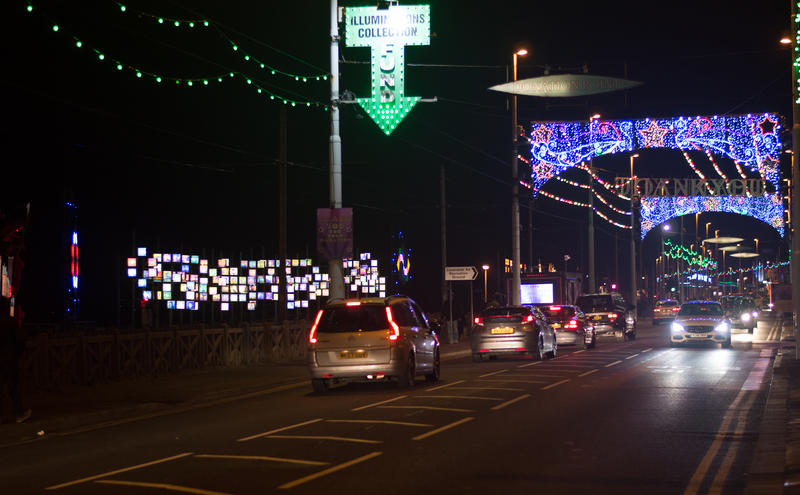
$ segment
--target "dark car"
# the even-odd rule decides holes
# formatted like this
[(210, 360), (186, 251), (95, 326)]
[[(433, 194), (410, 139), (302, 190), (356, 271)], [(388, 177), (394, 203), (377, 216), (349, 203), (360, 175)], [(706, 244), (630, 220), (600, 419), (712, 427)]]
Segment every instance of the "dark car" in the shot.
[(487, 309), (475, 317), (471, 343), (473, 359), (478, 361), (503, 355), (532, 355), (536, 359), (540, 360), (546, 357), (556, 357), (558, 344), (554, 330), (545, 317), (538, 309), (528, 306), (502, 306)]
[(584, 294), (576, 299), (576, 304), (585, 314), (594, 327), (597, 337), (608, 336), (623, 340), (633, 340), (636, 335), (636, 322), (634, 306), (627, 303), (622, 295), (615, 293)]
[(732, 327), (747, 329), (748, 333), (752, 333), (757, 324), (759, 312), (755, 302), (753, 298), (748, 296), (734, 295), (729, 296), (724, 296), (719, 300)]
[(596, 336), (594, 327), (588, 320), (585, 314), (580, 308), (574, 305), (539, 305), (538, 307), (542, 312), (553, 327), (556, 333), (556, 337), (558, 345), (575, 345), (582, 349), (596, 347)]

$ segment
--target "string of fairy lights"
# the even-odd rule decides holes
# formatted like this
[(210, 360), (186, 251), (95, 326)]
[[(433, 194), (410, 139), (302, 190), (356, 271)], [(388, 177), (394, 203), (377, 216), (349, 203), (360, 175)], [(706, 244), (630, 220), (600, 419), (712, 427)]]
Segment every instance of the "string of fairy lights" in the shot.
[(683, 245), (673, 243), (668, 239), (664, 239), (664, 255), (669, 258), (681, 260), (687, 263), (690, 267), (697, 266), (702, 269), (716, 269), (717, 263), (713, 258), (705, 256), (691, 248)]
[[(68, 34), (61, 23), (59, 23), (39, 12), (31, 1), (27, 1), (25, 11), (30, 14), (36, 13), (47, 20), (52, 33), (67, 36), (75, 48), (92, 54), (92, 58), (99, 63), (109, 65), (118, 72), (126, 72), (141, 80), (149, 80), (159, 85), (168, 84), (184, 87), (205, 87), (230, 81), (235, 79), (254, 89), (256, 93), (271, 101), (278, 102), (291, 107), (314, 107), (328, 110), (328, 105), (319, 101), (289, 98), (273, 91), (255, 81), (253, 77), (239, 71), (231, 71), (198, 77), (180, 77), (147, 70), (138, 65), (127, 62), (98, 47), (88, 46), (81, 37), (75, 34)], [(122, 3), (114, 2), (122, 13), (132, 13), (142, 18), (152, 19), (156, 23), (178, 28), (183, 27), (214, 27), (222, 34), (220, 29), (207, 20), (199, 19), (183, 19), (161, 16), (141, 11), (130, 9)], [(300, 82), (327, 80), (329, 74), (301, 75), (279, 70), (246, 53), (243, 58), (248, 61), (252, 61), (272, 75), (281, 75)], [(223, 38), (232, 45), (234, 51), (238, 51), (238, 46), (228, 37), (223, 34)]]
[(790, 261), (777, 262), (775, 263), (767, 261), (763, 264), (758, 264), (747, 267), (735, 268), (730, 267), (725, 270), (714, 272), (709, 272), (706, 270), (698, 268), (693, 268), (679, 272), (677, 270), (673, 272), (662, 275), (659, 279), (664, 279), (696, 273), (702, 273), (710, 277), (724, 277), (747, 273), (754, 272), (760, 269), (767, 269), (784, 267), (789, 265)]

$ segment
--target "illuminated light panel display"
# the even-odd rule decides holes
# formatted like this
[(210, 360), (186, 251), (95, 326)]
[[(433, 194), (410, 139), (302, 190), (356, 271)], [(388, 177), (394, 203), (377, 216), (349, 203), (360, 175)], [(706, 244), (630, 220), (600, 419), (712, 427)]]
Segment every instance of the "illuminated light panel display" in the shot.
[[(211, 261), (196, 255), (177, 253), (154, 253), (148, 257), (146, 248), (138, 248), (136, 257), (127, 258), (124, 267), (129, 278), (134, 278), (143, 300), (165, 301), (167, 309), (186, 310), (199, 310), (201, 304), (213, 303), (222, 311), (229, 311), (242, 304), (251, 312), (267, 301), (274, 302), (279, 301), (281, 276), (286, 278), (286, 306), (289, 310), (307, 308), (311, 302), (329, 296), (330, 282), (328, 274), (323, 272), (308, 259), (288, 259), (283, 263), (275, 259), (246, 260), (232, 261), (227, 257)], [(372, 259), (370, 253), (361, 253), (358, 259), (343, 259), (345, 289), (348, 297), (366, 297), (371, 296), (386, 297), (386, 279), (379, 273), (378, 260)]]
[(356, 98), (359, 104), (376, 123), (386, 135), (390, 135), (420, 99), (420, 97), (405, 97), (405, 46), (413, 46), (430, 45), (430, 5), (416, 5), (408, 6), (390, 5), (387, 10), (374, 7), (346, 7), (346, 47), (371, 47), (371, 98)]
[(672, 197), (646, 196), (641, 198), (641, 237), (644, 238), (648, 232), (656, 226), (673, 218), (697, 213), (714, 212), (721, 212), (734, 213), (749, 216), (762, 221), (776, 229), (784, 237), (784, 208), (780, 194), (774, 194), (754, 197), (736, 196), (680, 196)]
[(779, 115), (771, 113), (717, 117), (709, 117), (627, 120), (604, 120), (532, 123), (532, 129), (530, 134), (533, 195), (551, 178), (559, 175), (566, 169), (600, 156), (651, 148), (662, 148), (686, 150), (702, 150), (727, 157), (761, 175), (778, 188), (779, 178), (777, 168), (778, 160), (781, 149)]

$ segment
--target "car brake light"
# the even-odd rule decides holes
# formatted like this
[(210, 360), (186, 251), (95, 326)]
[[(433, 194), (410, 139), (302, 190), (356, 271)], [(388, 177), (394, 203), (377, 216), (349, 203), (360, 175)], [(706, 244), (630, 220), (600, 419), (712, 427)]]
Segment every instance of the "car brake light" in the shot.
[(386, 310), (387, 318), (389, 324), (391, 328), (392, 332), (387, 338), (391, 341), (398, 341), (400, 334), (399, 327), (393, 320), (391, 309), (388, 305), (385, 309)]
[(610, 313), (607, 315), (609, 319), (614, 320), (620, 316), (616, 313)]
[(561, 309), (561, 307), (559, 306), (551, 306), (548, 308), (552, 311), (560, 311)]
[(309, 343), (317, 343), (316, 333), (317, 327), (323, 313), (323, 309), (320, 309), (317, 314), (314, 322), (309, 333)]
[(351, 301), (346, 303), (346, 306), (350, 307), (355, 306), (360, 306), (362, 302), (358, 301)]
[(577, 320), (573, 319), (572, 319), (563, 327), (566, 329), (576, 329), (578, 328), (578, 324)]
[(525, 322), (532, 322), (534, 320), (534, 316), (532, 315), (528, 315), (525, 320)]
[(481, 317), (475, 317), (474, 320), (474, 324), (476, 325), (483, 326), (483, 318)]

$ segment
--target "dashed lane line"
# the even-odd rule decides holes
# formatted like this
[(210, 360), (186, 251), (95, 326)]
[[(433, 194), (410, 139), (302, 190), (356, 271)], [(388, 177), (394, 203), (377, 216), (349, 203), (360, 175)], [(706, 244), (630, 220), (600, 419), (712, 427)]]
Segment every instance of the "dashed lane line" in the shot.
[(447, 399), (457, 399), (476, 400), (499, 401), (503, 399), (499, 398), (491, 397), (469, 396), (447, 395), (419, 395), (418, 398), (424, 398)]
[(459, 380), (454, 382), (442, 385), (427, 389), (424, 391), (429, 392), (438, 390), (455, 385), (466, 382), (463, 380)]
[(541, 390), (547, 390), (558, 386), (568, 382), (570, 381), (569, 379), (565, 379), (546, 386), (541, 388)]
[(410, 405), (408, 406), (378, 406), (379, 408), (386, 409), (412, 409), (431, 410), (436, 411), (459, 412), (474, 412), (470, 409), (456, 408), (450, 408), (430, 406), (414, 405)]
[(640, 352), (644, 353), (651, 352), (649, 351), (653, 350), (653, 348), (648, 348)]
[(599, 371), (600, 370), (596, 368), (581, 374), (579, 375), (577, 376), (579, 377), (583, 377)]
[(314, 423), (319, 422), (324, 420), (322, 418), (318, 418), (312, 420), (284, 427), (275, 429), (269, 431), (246, 437), (238, 439), (237, 442), (242, 442), (252, 440), (258, 438), (268, 436), (280, 432), (292, 429)]
[(292, 481), (279, 486), (278, 489), (289, 489), (299, 485), (341, 470), (381, 455), (383, 452), (377, 451), (346, 462), (318, 472)]
[(400, 426), (419, 427), (432, 427), (432, 424), (428, 424), (409, 422), (386, 420), (379, 420), (359, 419), (355, 420), (337, 419), (330, 419), (325, 422), (338, 423), (355, 423), (378, 424), (396, 425)]
[(352, 409), (351, 408), (351, 412), (361, 411), (362, 410), (373, 407), (380, 406), (380, 405), (400, 400), (407, 397), (407, 395), (401, 396), (386, 400), (370, 404)]
[(122, 473), (150, 466), (175, 460), (193, 455), (193, 452), (188, 452), (144, 463), (92, 476), (52, 486), (46, 488), (46, 490), (54, 490), (78, 484), (96, 480)]
[(535, 384), (548, 383), (547, 380), (532, 380), (510, 379), (482, 379), (477, 381), (493, 383), (522, 383)]
[(329, 462), (315, 461), (297, 459), (262, 456), (238, 455), (208, 454), (199, 454), (194, 457), (200, 458), (223, 459), (246, 460), (258, 460), (272, 462), (278, 462), (296, 464), (318, 466), (327, 465), (331, 464)]
[(502, 369), (504, 370), (501, 370), (484, 374), (479, 376), (479, 378), (487, 377), (499, 374), (504, 373), (508, 371), (507, 369)]
[(296, 436), (292, 435), (271, 435), (265, 438), (274, 439), (284, 439), (307, 440), (326, 440), (346, 442), (354, 443), (375, 444), (381, 443), (383, 441), (377, 440), (354, 438), (331, 436), (300, 435)]
[(484, 390), (505, 391), (524, 391), (525, 389), (520, 388), (498, 387), (478, 387), (465, 386), (461, 387), (455, 387), (450, 390)]
[(517, 402), (525, 399), (531, 397), (531, 394), (524, 394), (515, 398), (505, 402), (492, 407), (491, 410), (499, 410)]
[(622, 361), (618, 361), (620, 360), (613, 362), (605, 365), (604, 367), (611, 367), (616, 365), (622, 363)]
[(460, 425), (467, 422), (471, 421), (475, 419), (474, 417), (466, 417), (454, 422), (436, 429), (414, 437), (412, 437), (412, 440), (421, 440)]
[(625, 360), (631, 359), (639, 355), (639, 353), (635, 354), (634, 354), (625, 358)]
[(177, 485), (162, 483), (143, 482), (116, 480), (99, 480), (95, 483), (130, 486), (138, 487), (155, 488), (199, 495), (231, 495), (225, 492), (220, 492)]
[(518, 368), (522, 368), (531, 366), (538, 365), (543, 363), (543, 361), (534, 361), (536, 362), (526, 363), (528, 364), (519, 365)]

